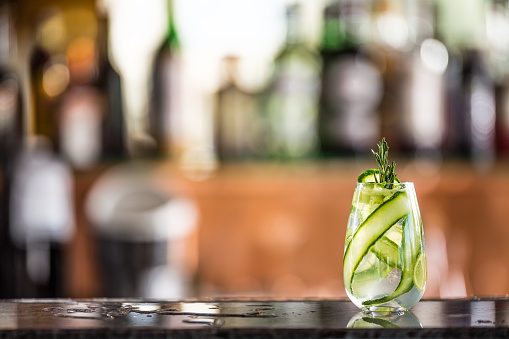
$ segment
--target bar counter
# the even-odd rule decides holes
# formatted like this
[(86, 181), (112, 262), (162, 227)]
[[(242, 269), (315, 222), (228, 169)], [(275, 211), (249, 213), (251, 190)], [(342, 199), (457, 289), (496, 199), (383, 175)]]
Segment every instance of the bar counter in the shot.
[(364, 315), (348, 300), (311, 299), (299, 300), (282, 300), (242, 298), (236, 299), (205, 299), (178, 301), (159, 301), (132, 299), (101, 299), (79, 300), (68, 299), (46, 300), (0, 300), (0, 338), (215, 338), (292, 338), (419, 337), (447, 338), (452, 337), (509, 337), (509, 298), (477, 298), (446, 300), (421, 300), (410, 312), (395, 316), (375, 317)]

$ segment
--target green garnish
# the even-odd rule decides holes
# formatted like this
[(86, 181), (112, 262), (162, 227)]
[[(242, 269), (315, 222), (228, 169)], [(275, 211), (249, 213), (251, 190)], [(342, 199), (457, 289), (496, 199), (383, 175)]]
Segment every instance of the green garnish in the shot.
[(378, 180), (375, 174), (375, 181), (378, 183), (385, 183), (385, 188), (391, 189), (396, 177), (395, 168), (396, 165), (393, 161), (389, 166), (388, 161), (388, 153), (389, 147), (384, 137), (381, 142), (377, 143), (379, 151), (378, 153), (373, 150), (371, 150), (374, 156), (379, 168), (379, 175)]

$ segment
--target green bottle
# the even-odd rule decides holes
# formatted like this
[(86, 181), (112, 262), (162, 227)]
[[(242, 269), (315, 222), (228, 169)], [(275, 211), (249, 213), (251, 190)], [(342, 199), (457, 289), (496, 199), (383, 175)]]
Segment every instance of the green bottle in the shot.
[(268, 157), (283, 159), (307, 158), (316, 154), (318, 149), (317, 120), (321, 64), (320, 55), (304, 41), (302, 31), (303, 25), (300, 6), (296, 3), (287, 8), (287, 32), (286, 43), (274, 60), (274, 70), (264, 105), (266, 136), (267, 140), (266, 149)]
[(154, 144), (151, 151), (152, 155), (161, 157), (166, 156), (171, 156), (175, 142), (175, 136), (172, 135), (175, 128), (174, 124), (177, 116), (180, 112), (179, 103), (180, 75), (181, 71), (180, 54), (180, 42), (174, 18), (174, 9), (172, 0), (168, 0), (168, 25), (166, 35), (154, 59), (152, 79), (151, 108), (150, 106), (148, 129), (149, 134), (153, 139)]

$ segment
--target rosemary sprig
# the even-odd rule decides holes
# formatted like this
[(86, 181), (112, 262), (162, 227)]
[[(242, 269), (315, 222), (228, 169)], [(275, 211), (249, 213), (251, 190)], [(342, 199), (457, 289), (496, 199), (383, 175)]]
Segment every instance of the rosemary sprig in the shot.
[(379, 183), (385, 183), (385, 188), (391, 189), (396, 177), (395, 170), (396, 163), (392, 162), (389, 166), (388, 161), (388, 153), (389, 147), (384, 137), (381, 142), (377, 143), (379, 151), (377, 154), (374, 150), (371, 150), (374, 156), (379, 168), (379, 178), (375, 175), (375, 181)]

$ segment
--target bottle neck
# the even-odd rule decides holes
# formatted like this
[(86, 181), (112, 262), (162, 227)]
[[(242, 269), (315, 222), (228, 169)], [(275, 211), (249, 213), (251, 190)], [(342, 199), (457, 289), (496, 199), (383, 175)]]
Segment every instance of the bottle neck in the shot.
[(340, 0), (332, 2), (325, 10), (324, 15), (324, 32), (322, 44), (323, 48), (327, 50), (339, 50), (351, 48), (367, 43), (371, 39), (370, 26), (370, 7), (368, 2), (364, 0)]
[(175, 10), (174, 9), (173, 2), (172, 0), (168, 0), (168, 24), (166, 38), (166, 42), (169, 47), (174, 50), (176, 50), (180, 49), (180, 43), (175, 23), (174, 14)]
[(11, 20), (12, 16), (10, 4), (6, 1), (0, 1), (0, 66), (4, 66), (9, 63), (10, 58), (10, 54), (12, 46), (11, 45), (13, 41), (11, 38), (13, 26)]
[(435, 18), (436, 8), (436, 4), (432, 2), (419, 0), (414, 2), (408, 2), (406, 10), (406, 19), (411, 35), (409, 39), (411, 44), (417, 47), (421, 45), (424, 40), (431, 39), (440, 40), (437, 35)]
[(339, 49), (343, 39), (343, 35), (341, 31), (339, 17), (339, 2), (334, 2), (326, 7), (324, 12), (323, 25), (322, 48), (325, 50), (337, 50)]
[(109, 22), (107, 17), (103, 16), (98, 18), (98, 34), (97, 38), (98, 54), (98, 58), (99, 64), (106, 62), (109, 58), (108, 51), (109, 53)]
[(346, 44), (355, 45), (360, 45), (366, 43), (370, 38), (370, 6), (368, 1), (362, 0), (342, 0), (340, 10), (340, 20), (343, 24), (343, 27), (346, 40)]
[(297, 5), (293, 5), (288, 8), (286, 13), (287, 17), (286, 44), (289, 45), (296, 45), (301, 43), (300, 24), (299, 20), (300, 18), (300, 9)]
[(481, 0), (462, 1), (458, 0), (437, 1), (437, 29), (447, 45), (459, 49), (481, 49), (485, 47), (486, 40), (485, 19), (485, 2)]
[(238, 64), (239, 60), (238, 57), (234, 56), (228, 56), (223, 59), (224, 81), (224, 82), (227, 86), (230, 85), (235, 85), (237, 84), (238, 74)]

